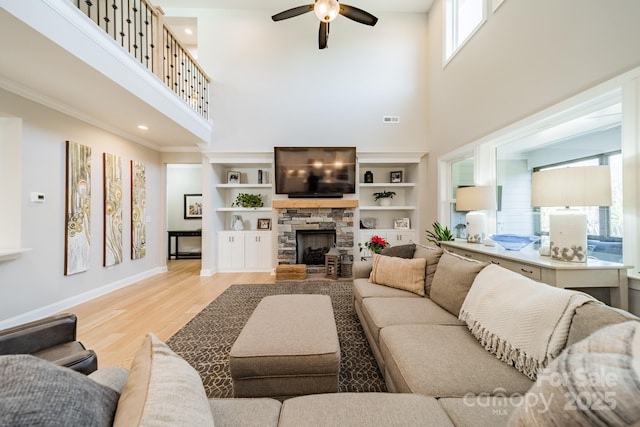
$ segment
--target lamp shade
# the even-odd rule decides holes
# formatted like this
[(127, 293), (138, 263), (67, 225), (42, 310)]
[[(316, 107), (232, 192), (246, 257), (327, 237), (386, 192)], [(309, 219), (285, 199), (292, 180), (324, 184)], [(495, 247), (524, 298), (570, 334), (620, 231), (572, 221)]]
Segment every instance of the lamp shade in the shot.
[(461, 187), (456, 189), (456, 211), (462, 211), (490, 210), (496, 208), (496, 192), (493, 186), (473, 186), (471, 187)]
[(532, 186), (531, 205), (535, 207), (604, 206), (611, 205), (611, 181), (609, 165), (603, 166), (593, 166), (569, 167), (540, 171), (532, 173)]

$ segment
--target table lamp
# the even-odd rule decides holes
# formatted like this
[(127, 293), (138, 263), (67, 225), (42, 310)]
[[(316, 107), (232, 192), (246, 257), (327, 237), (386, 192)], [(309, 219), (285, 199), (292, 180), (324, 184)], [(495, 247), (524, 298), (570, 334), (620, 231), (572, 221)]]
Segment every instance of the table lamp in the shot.
[(568, 207), (589, 206), (606, 206), (611, 205), (611, 181), (609, 165), (599, 166), (566, 167), (535, 172), (532, 175), (532, 191), (531, 206), (536, 207), (558, 207), (565, 206), (565, 209), (559, 209), (550, 214), (550, 254), (553, 259), (569, 262), (587, 262), (587, 217), (585, 213)]
[(469, 211), (466, 215), (466, 221), (467, 243), (481, 243), (485, 240), (486, 234), (486, 214), (480, 211), (496, 209), (496, 192), (493, 186), (472, 186), (468, 187), (459, 187), (456, 191), (456, 211)]

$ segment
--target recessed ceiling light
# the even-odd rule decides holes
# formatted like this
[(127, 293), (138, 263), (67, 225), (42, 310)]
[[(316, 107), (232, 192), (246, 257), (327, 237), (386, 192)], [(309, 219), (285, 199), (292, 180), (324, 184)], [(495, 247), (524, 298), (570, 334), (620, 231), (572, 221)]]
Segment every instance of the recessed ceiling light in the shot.
[(185, 28), (185, 33), (189, 35), (192, 35), (193, 33), (193, 31), (189, 28)]
[(147, 126), (143, 125), (138, 125), (138, 128), (142, 130), (148, 130), (149, 128)]

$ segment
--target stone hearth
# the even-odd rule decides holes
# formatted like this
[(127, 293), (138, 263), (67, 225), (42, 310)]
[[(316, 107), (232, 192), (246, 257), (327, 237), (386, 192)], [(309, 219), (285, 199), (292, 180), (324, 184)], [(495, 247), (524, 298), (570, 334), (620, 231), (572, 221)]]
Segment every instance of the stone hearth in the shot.
[[(289, 208), (287, 209), (278, 209), (278, 264), (296, 264), (296, 230), (336, 230), (336, 246), (339, 251), (348, 255), (350, 260), (353, 260), (354, 230), (354, 210), (350, 208)], [(324, 272), (324, 266), (320, 267), (309, 268), (309, 273)]]

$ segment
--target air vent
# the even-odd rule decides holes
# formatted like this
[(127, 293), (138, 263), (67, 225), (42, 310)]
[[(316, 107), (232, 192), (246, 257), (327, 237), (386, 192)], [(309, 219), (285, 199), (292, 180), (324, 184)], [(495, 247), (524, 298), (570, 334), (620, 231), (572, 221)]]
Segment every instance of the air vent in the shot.
[(400, 117), (398, 116), (383, 116), (383, 123), (396, 124), (400, 122)]

